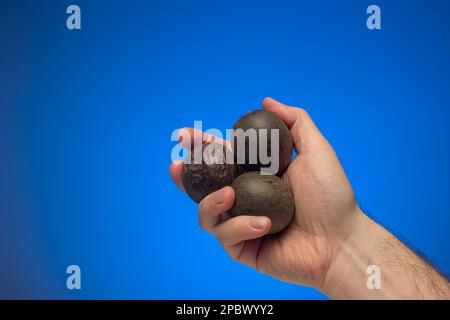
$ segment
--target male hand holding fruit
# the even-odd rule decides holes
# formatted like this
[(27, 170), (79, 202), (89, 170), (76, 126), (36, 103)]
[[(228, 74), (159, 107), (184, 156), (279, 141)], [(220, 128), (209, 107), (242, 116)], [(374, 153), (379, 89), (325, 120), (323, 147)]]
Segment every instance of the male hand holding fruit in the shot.
[[(269, 211), (242, 215), (237, 209), (247, 210), (238, 198), (240, 192), (247, 198), (255, 196), (239, 189), (242, 184), (252, 185), (255, 173), (246, 173), (237, 178), (233, 177), (226, 185), (231, 184), (209, 194), (202, 198), (199, 205), (199, 220), (202, 228), (216, 236), (229, 255), (234, 259), (263, 273), (288, 282), (315, 287), (330, 297), (341, 299), (390, 298), (450, 299), (450, 283), (426, 262), (416, 255), (385, 229), (365, 215), (358, 205), (347, 177), (333, 149), (304, 110), (287, 106), (268, 97), (263, 102), (264, 110), (271, 112), (290, 129), (290, 138), (283, 137), (282, 126), (280, 136), (280, 153), (286, 140), (292, 139), (297, 155), (284, 169), (283, 156), (280, 157), (280, 172), (284, 184), (278, 183), (275, 176), (257, 175), (275, 180), (268, 183), (274, 186), (273, 198), (279, 192), (288, 198), (292, 193), (294, 204), (291, 208), (287, 199), (274, 210), (281, 213), (283, 227), (273, 231), (272, 226), (278, 216)], [(377, 265), (381, 269), (383, 284), (380, 290), (369, 290), (366, 285), (367, 275), (366, 270), (369, 265)], [(170, 173), (177, 185), (183, 190), (183, 162), (176, 161), (171, 165)], [(239, 183), (246, 175), (251, 175), (247, 182)], [(289, 216), (289, 209), (294, 217)]]

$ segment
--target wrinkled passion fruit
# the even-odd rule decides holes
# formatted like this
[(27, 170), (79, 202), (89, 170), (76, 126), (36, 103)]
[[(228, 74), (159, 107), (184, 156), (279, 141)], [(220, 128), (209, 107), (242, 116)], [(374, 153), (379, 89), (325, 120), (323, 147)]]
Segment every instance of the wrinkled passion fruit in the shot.
[(199, 203), (207, 195), (230, 184), (238, 176), (238, 167), (234, 164), (232, 152), (223, 145), (213, 142), (196, 146), (191, 151), (184, 162), (182, 178), (183, 185), (187, 193), (195, 202)]

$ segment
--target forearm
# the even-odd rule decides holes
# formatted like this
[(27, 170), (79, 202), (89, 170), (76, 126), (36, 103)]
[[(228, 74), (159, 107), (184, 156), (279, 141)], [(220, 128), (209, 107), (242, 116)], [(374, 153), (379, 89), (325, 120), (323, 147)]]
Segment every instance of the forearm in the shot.
[[(449, 282), (422, 259), (404, 245), (394, 236), (381, 226), (363, 214), (362, 220), (357, 229), (351, 236), (340, 244), (335, 259), (328, 272), (321, 290), (331, 298), (336, 299), (450, 299), (450, 287)], [(378, 269), (380, 273), (380, 288), (369, 289), (367, 282), (371, 275), (368, 271), (369, 266), (373, 266), (372, 270)]]

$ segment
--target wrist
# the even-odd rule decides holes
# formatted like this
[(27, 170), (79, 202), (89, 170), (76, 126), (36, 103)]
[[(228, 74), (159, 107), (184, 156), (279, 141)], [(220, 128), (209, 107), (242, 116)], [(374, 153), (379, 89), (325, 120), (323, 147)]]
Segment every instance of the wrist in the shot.
[(335, 254), (322, 282), (317, 288), (332, 299), (449, 299), (450, 286), (447, 280), (437, 272), (425, 261), (412, 252), (394, 236), (380, 225), (375, 222), (359, 210), (352, 222), (353, 226), (347, 237), (335, 241)]
[(374, 251), (372, 247), (376, 237), (375, 237), (377, 225), (375, 222), (365, 215), (363, 211), (358, 207), (353, 221), (351, 231), (346, 237), (336, 240), (336, 248), (334, 257), (326, 274), (323, 283), (318, 289), (333, 299), (350, 299), (353, 297), (359, 297), (366, 296), (368, 290), (367, 285), (367, 277), (368, 279), (367, 268), (372, 264), (370, 251)]

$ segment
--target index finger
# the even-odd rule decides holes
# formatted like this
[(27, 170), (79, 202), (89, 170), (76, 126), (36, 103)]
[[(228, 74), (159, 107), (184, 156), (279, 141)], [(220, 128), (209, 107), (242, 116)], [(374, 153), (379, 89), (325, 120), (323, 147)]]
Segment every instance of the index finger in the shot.
[(182, 177), (183, 167), (184, 165), (182, 160), (174, 160), (170, 166), (170, 174), (173, 180), (178, 187), (184, 192), (185, 192), (184, 185), (183, 187), (182, 181)]
[(189, 150), (193, 146), (198, 144), (198, 145), (206, 143), (214, 142), (225, 145), (229, 148), (231, 145), (229, 141), (222, 139), (218, 137), (199, 130), (194, 128), (186, 127), (180, 129), (178, 133), (178, 137), (180, 142), (183, 146)]

